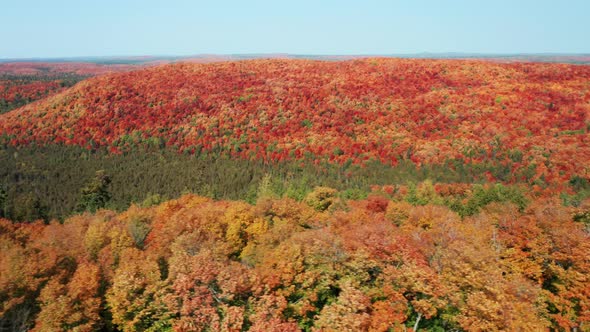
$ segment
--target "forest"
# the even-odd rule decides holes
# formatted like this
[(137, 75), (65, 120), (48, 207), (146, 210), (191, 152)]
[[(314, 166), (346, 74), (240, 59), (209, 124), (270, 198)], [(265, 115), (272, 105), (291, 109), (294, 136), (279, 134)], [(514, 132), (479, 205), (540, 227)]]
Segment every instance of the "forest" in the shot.
[(4, 113), (45, 97), (64, 90), (87, 77), (68, 74), (61, 75), (43, 75), (39, 76), (25, 75), (20, 76), (10, 75), (0, 75), (0, 114)]
[[(123, 211), (133, 203), (139, 203), (151, 196), (156, 195), (163, 198), (175, 198), (184, 193), (194, 193), (216, 199), (244, 200), (250, 203), (255, 203), (258, 189), (263, 180), (268, 182), (273, 192), (279, 197), (286, 196), (301, 201), (315, 186), (327, 186), (340, 190), (343, 198), (353, 199), (366, 198), (374, 185), (391, 185), (414, 186), (427, 180), (440, 185), (456, 184), (467, 187), (476, 184), (487, 184), (486, 172), (506, 181), (503, 186), (517, 190), (531, 190), (526, 182), (514, 182), (514, 175), (510, 168), (489, 164), (465, 164), (460, 160), (452, 160), (440, 165), (435, 164), (418, 167), (409, 161), (403, 161), (393, 166), (374, 161), (365, 165), (341, 165), (327, 162), (317, 165), (311, 162), (297, 163), (290, 161), (267, 163), (262, 161), (233, 158), (213, 153), (181, 154), (169, 148), (137, 148), (121, 154), (112, 154), (104, 149), (89, 151), (81, 147), (50, 145), (46, 146), (0, 148), (0, 192), (4, 192), (4, 199), (0, 201), (0, 215), (15, 221), (63, 219), (75, 212), (83, 188), (94, 178), (97, 171), (102, 171), (111, 178), (109, 189), (111, 196), (103, 207), (117, 211)], [(586, 179), (582, 177), (573, 177), (559, 194), (566, 205), (579, 205), (590, 193)], [(530, 192), (537, 197), (549, 194), (552, 189), (537, 187)], [(518, 177), (531, 180), (534, 173), (530, 172), (522, 174), (517, 172)]]
[(8, 62), (4, 63), (0, 62), (0, 114), (1, 114), (65, 90), (78, 82), (90, 77), (111, 72), (130, 70), (135, 67), (129, 65), (128, 66), (115, 64), (111, 65), (72, 62), (66, 63), (53, 62), (49, 63), (43, 62)]
[[(203, 64), (179, 63), (93, 77), (46, 99), (0, 115), (0, 144), (15, 146), (58, 144), (82, 146), (90, 150), (103, 147), (115, 154), (127, 151), (138, 145), (165, 146), (184, 153), (212, 152), (237, 158), (264, 161), (303, 160), (318, 164), (324, 162), (361, 165), (373, 161), (394, 165), (402, 161), (410, 161), (416, 165), (443, 164), (449, 160), (459, 159), (468, 164), (492, 164), (510, 169), (513, 174), (533, 172), (532, 183), (541, 187), (565, 185), (574, 176), (588, 177), (587, 161), (590, 156), (589, 133), (590, 66), (536, 63), (499, 63), (479, 61), (395, 59), (377, 59), (343, 61), (281, 60), (257, 60)], [(488, 173), (489, 181), (501, 180)]]
[(371, 58), (340, 61), (284, 59), (162, 64), (0, 63), (0, 331), (532, 331), (590, 331), (590, 67), (585, 65), (496, 61)]
[[(60, 222), (15, 223), (0, 219), (0, 326), (17, 330), (50, 331), (308, 331), (511, 331), (590, 330), (590, 222), (589, 205), (565, 208), (559, 200), (547, 198), (524, 202), (515, 192), (508, 193), (496, 186), (473, 188), (436, 188), (426, 181), (411, 192), (394, 186), (377, 187), (365, 200), (343, 200), (333, 188), (317, 187), (300, 202), (287, 197), (275, 198), (265, 185), (260, 186), (256, 203), (216, 200), (191, 194), (153, 206), (149, 200), (120, 213), (105, 210), (77, 215)], [(451, 191), (466, 190), (478, 212), (464, 217), (441, 204)]]
[[(241, 199), (252, 203), (262, 177), (269, 176), (280, 194), (288, 192), (298, 200), (316, 186), (329, 186), (361, 199), (372, 185), (412, 185), (428, 179), (436, 183), (501, 183), (511, 186), (525, 186), (536, 195), (560, 196), (567, 205), (578, 205), (590, 194), (578, 184), (588, 180), (590, 113), (590, 67), (582, 65), (458, 60), (373, 59), (341, 61), (289, 60), (255, 60), (213, 63), (181, 63), (139, 67), (127, 65), (17, 63), (0, 64), (4, 77), (12, 79), (12, 95), (31, 95), (30, 85), (65, 85), (55, 90), (48, 89), (33, 94), (40, 99), (45, 93), (51, 96), (0, 115), (0, 189), (5, 193), (3, 214), (13, 220), (36, 218), (62, 220), (73, 213), (81, 190), (98, 169), (106, 172), (113, 180), (108, 208), (121, 211), (153, 194), (172, 199), (187, 191), (219, 199)], [(67, 88), (85, 75), (96, 76)]]

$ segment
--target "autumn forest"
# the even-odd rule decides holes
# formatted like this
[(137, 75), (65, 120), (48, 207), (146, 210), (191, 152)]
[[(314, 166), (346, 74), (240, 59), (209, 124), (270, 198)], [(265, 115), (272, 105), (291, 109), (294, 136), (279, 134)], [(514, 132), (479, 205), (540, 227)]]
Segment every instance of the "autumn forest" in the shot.
[(413, 59), (389, 58), (313, 59), (277, 58), (244, 60), (224, 59), (117, 63), (35, 62), (0, 63), (0, 331), (504, 331), (590, 331), (590, 66), (586, 64), (533, 62), (526, 59)]

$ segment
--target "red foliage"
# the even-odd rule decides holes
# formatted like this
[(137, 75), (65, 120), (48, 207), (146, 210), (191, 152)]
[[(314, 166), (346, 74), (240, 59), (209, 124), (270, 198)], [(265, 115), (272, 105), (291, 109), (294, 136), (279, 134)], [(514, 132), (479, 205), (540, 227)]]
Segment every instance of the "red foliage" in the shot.
[(11, 144), (44, 143), (55, 142), (89, 147), (108, 146), (114, 153), (141, 144), (153, 146), (168, 145), (185, 152), (218, 151), (236, 157), (262, 159), (266, 161), (309, 158), (337, 163), (352, 162), (360, 165), (370, 159), (395, 164), (401, 160), (408, 160), (420, 165), (441, 163), (450, 159), (458, 159), (468, 163), (490, 163), (511, 168), (515, 174), (533, 168), (533, 178), (560, 184), (574, 174), (585, 174), (585, 164), (579, 161), (590, 159), (587, 122), (590, 114), (590, 66), (529, 63), (496, 63), (477, 61), (450, 60), (367, 59), (336, 62), (301, 60), (261, 60), (205, 64), (181, 63), (101, 76), (89, 80), (54, 98), (0, 116), (0, 133), (12, 137)]
[(367, 210), (378, 213), (381, 212), (385, 212), (389, 203), (388, 199), (382, 196), (376, 195), (372, 195), (368, 197), (367, 202)]

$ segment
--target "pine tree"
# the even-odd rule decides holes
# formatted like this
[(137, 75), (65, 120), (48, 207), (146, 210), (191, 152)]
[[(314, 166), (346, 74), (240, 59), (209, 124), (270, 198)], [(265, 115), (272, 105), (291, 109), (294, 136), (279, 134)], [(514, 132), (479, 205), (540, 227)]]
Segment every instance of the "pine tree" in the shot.
[(0, 185), (0, 217), (5, 217), (6, 215), (5, 209), (7, 198), (7, 193), (5, 189)]
[(111, 194), (108, 190), (108, 186), (112, 182), (109, 176), (105, 174), (104, 170), (100, 170), (96, 172), (95, 176), (88, 185), (81, 190), (81, 197), (77, 207), (77, 211), (80, 212), (86, 211), (95, 212), (99, 209), (104, 208), (111, 198)]

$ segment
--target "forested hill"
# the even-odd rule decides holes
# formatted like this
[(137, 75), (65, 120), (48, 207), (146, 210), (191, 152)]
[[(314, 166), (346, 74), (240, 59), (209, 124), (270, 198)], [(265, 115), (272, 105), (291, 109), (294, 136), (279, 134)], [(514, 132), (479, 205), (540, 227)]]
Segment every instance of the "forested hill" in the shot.
[(206, 64), (180, 63), (91, 78), (66, 91), (16, 110), (0, 115), (0, 143), (17, 146), (55, 143), (93, 148), (106, 147), (113, 153), (121, 153), (139, 145), (158, 147), (168, 146), (187, 153), (208, 152), (264, 161), (303, 160), (319, 163), (326, 161), (338, 164), (362, 164), (370, 160), (391, 164), (409, 160), (417, 165), (440, 164), (450, 161), (492, 166), (487, 174), (489, 180), (522, 181), (543, 185), (568, 181), (574, 176), (587, 177), (590, 157), (589, 135), (590, 125), (590, 67), (578, 65), (527, 63), (497, 63), (478, 61), (444, 60), (375, 59), (334, 62), (303, 60), (257, 60)]
[(86, 78), (111, 72), (126, 71), (140, 68), (134, 65), (116, 64), (106, 64), (75, 62), (50, 62), (30, 61), (4, 62), (0, 59), (0, 114), (65, 90), (65, 89)]
[(590, 324), (590, 141), (590, 67), (578, 65), (491, 62), (451, 60), (368, 59), (334, 62), (274, 59), (206, 64), (180, 63), (99, 76), (47, 91), (49, 96), (0, 115), (0, 330), (78, 331), (588, 331)]

